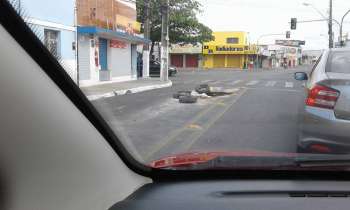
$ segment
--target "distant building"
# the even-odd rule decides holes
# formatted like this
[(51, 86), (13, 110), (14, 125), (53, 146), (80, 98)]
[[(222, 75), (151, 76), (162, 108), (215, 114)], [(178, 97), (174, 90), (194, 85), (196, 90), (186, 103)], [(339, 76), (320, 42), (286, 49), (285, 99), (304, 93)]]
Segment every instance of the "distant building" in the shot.
[(200, 44), (193, 46), (195, 45), (189, 44), (185, 44), (187, 45), (172, 45), (170, 49), (170, 61), (171, 65), (179, 68), (180, 69), (193, 69), (200, 68), (202, 65), (202, 45)]
[(74, 14), (74, 0), (46, 1), (48, 0), (12, 0), (11, 2), (16, 10), (26, 15), (24, 18), (26, 22), (36, 33), (43, 43), (49, 50), (61, 63), (64, 68), (75, 82), (77, 78), (75, 48), (75, 38), (76, 30), (74, 26), (75, 15)]
[(323, 52), (323, 50), (304, 50), (302, 54), (303, 62), (303, 64), (311, 65), (315, 63), (322, 54)]
[(257, 52), (256, 47), (249, 44), (248, 37), (246, 32), (214, 32), (213, 35), (216, 38), (210, 42), (203, 43), (203, 68), (237, 68), (244, 69), (252, 62), (256, 59)]
[(149, 40), (144, 39), (140, 32), (141, 25), (136, 20), (136, 4), (134, 1), (112, 0), (100, 0), (96, 1), (86, 0), (77, 0), (78, 31), (79, 55), (79, 74), (82, 86), (92, 85), (106, 81), (119, 82), (123, 81), (136, 80), (138, 76), (137, 70), (139, 53), (142, 53), (142, 45), (149, 44)]
[(283, 65), (287, 65), (289, 67), (295, 67), (302, 64), (302, 59), (301, 61), (302, 55), (302, 51), (301, 47), (287, 46), (279, 45), (273, 44), (275, 45), (260, 45), (259, 48), (259, 59), (260, 67), (265, 69), (283, 67)]

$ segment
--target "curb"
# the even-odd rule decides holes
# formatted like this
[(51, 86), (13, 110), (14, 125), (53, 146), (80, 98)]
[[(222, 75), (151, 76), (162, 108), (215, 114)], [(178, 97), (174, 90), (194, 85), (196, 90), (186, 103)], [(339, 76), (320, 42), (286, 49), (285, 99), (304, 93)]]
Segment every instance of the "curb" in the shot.
[(151, 85), (133, 88), (129, 89), (112, 91), (107, 93), (96, 95), (91, 95), (86, 97), (91, 101), (94, 101), (103, 98), (109, 98), (111, 97), (125, 95), (138, 93), (147, 91), (152, 90), (170, 87), (172, 87), (172, 81), (166, 82), (168, 83), (157, 85)]

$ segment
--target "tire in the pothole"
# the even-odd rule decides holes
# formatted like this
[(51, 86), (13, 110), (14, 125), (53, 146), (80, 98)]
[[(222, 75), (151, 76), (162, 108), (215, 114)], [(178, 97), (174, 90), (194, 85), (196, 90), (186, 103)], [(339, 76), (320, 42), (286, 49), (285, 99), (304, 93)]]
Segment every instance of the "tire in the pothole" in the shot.
[(197, 97), (191, 96), (180, 96), (179, 98), (179, 102), (185, 104), (192, 104), (197, 103), (198, 99)]
[(207, 84), (202, 84), (200, 85), (195, 88), (196, 92), (200, 93), (198, 94), (204, 94), (202, 93), (208, 94), (210, 90), (210, 86)]
[(178, 91), (177, 93), (173, 94), (173, 98), (178, 99), (182, 96), (191, 96), (191, 91)]

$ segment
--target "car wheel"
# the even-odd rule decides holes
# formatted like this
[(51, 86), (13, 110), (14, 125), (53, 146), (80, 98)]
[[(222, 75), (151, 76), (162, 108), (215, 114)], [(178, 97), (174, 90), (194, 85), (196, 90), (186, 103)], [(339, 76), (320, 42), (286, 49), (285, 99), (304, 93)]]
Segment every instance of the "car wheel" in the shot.
[(180, 96), (179, 101), (180, 103), (191, 104), (196, 103), (198, 99), (199, 98), (189, 95), (191, 96)]

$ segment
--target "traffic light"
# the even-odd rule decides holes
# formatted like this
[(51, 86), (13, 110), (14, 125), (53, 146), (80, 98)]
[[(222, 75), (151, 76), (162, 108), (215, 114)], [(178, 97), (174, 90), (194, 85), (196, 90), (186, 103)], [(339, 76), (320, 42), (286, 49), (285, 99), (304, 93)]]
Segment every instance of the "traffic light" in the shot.
[(291, 21), (291, 30), (296, 30), (297, 28), (297, 18), (292, 18)]
[(292, 32), (288, 31), (286, 33), (286, 38), (289, 39), (291, 38), (291, 33)]

